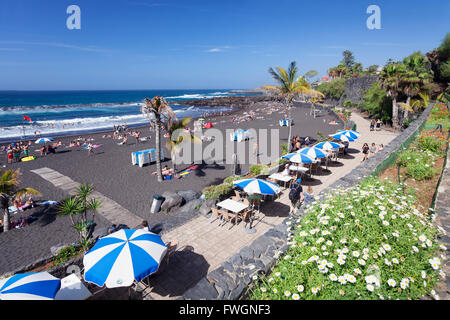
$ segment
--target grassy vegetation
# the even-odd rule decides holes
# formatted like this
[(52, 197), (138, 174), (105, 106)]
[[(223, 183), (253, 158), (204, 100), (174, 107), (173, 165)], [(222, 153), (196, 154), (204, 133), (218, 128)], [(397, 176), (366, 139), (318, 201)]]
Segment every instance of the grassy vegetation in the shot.
[(337, 194), (311, 206), (301, 221), (297, 220), (289, 240), (290, 249), (279, 261), (269, 277), (256, 280), (255, 287), (251, 295), (251, 299), (411, 299), (416, 299), (425, 294), (431, 293), (441, 271), (440, 247), (436, 240), (438, 232), (432, 223), (432, 218), (419, 212), (416, 207), (414, 195), (405, 195), (402, 187), (393, 183), (371, 179), (349, 190), (340, 190)]

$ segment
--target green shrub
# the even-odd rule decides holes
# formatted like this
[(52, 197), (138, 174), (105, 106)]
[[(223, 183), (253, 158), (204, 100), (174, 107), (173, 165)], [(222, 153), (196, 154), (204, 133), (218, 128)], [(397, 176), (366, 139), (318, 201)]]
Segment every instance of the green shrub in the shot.
[(361, 108), (372, 116), (375, 116), (379, 118), (383, 121), (390, 121), (392, 113), (392, 98), (388, 97), (385, 89), (383, 89), (379, 82), (375, 82), (370, 89), (366, 91), (362, 99), (362, 103)]
[(412, 195), (405, 195), (398, 184), (370, 179), (353, 188), (337, 190), (335, 195), (327, 197), (307, 208), (305, 216), (295, 221), (294, 229), (288, 239), (290, 248), (279, 260), (271, 275), (255, 280), (250, 298), (257, 300), (271, 299), (276, 300), (288, 299), (303, 300), (323, 299), (327, 300), (418, 299), (431, 292), (437, 282), (438, 276), (443, 274), (439, 249), (444, 250), (436, 240), (438, 232), (431, 220), (420, 213), (415, 206), (415, 201)]
[(343, 96), (346, 88), (345, 79), (341, 78), (326, 82), (324, 82), (318, 86), (317, 90), (324, 94), (327, 98), (330, 98), (338, 100)]
[(408, 175), (415, 179), (420, 181), (425, 180), (431, 179), (436, 173), (434, 169), (429, 164), (421, 162), (412, 163), (414, 162), (412, 162), (407, 164), (407, 171)]
[(60, 251), (55, 257), (53, 262), (53, 266), (56, 266), (64, 263), (68, 261), (80, 253), (80, 249), (77, 248), (73, 246), (67, 246), (60, 250)]
[(282, 144), (281, 146), (282, 152), (282, 156), (286, 155), (287, 153), (288, 155), (288, 145), (286, 144)]
[(262, 168), (263, 170), (264, 165), (253, 165), (250, 167), (250, 171), (253, 176), (257, 176), (257, 175), (261, 174)]

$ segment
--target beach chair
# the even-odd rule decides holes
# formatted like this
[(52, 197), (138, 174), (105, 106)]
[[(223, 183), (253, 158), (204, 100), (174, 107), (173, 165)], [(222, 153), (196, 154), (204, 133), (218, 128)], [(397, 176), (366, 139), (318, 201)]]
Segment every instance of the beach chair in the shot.
[(237, 201), (241, 201), (242, 199), (239, 193), (239, 192), (236, 191), (238, 190), (234, 190), (235, 196), (232, 196), (232, 200)]
[(311, 174), (312, 172), (317, 173), (318, 168), (319, 170), (320, 164), (321, 163), (313, 163), (311, 166), (310, 170)]
[(173, 239), (173, 240), (166, 244), (168, 248), (168, 249), (164, 258), (163, 259), (163, 260), (167, 260), (167, 264), (169, 264), (169, 260), (172, 255), (174, 255), (178, 248), (179, 243), (177, 239)]
[[(222, 227), (228, 223), (229, 222), (231, 223), (232, 219), (233, 221), (234, 219), (236, 224), (237, 217), (236, 214), (226, 211), (218, 211), (221, 212), (223, 219), (225, 222), (220, 226)], [(232, 228), (233, 225), (231, 224), (230, 228), (228, 228), (228, 230)]]
[(212, 223), (217, 220), (217, 219), (222, 220), (222, 214), (219, 210), (215, 208), (211, 208), (212, 212), (212, 216), (216, 218), (210, 222)]

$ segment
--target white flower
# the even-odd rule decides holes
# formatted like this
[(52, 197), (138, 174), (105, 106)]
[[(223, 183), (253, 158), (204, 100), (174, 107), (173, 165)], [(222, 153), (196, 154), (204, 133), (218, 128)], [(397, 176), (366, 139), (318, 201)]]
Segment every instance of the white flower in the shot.
[(268, 290), (264, 287), (261, 287), (260, 289), (262, 293), (263, 291), (263, 293), (267, 291)]
[(360, 265), (364, 266), (366, 263), (367, 262), (363, 259), (359, 259), (358, 262)]
[(424, 242), (428, 239), (427, 238), (426, 236), (422, 234), (422, 235), (419, 236), (419, 240), (423, 242)]
[(392, 259), (392, 263), (396, 264), (400, 264), (399, 263), (398, 259), (394, 258)]
[(340, 243), (344, 244), (348, 241), (345, 239), (346, 238), (342, 239), (341, 238)]
[(382, 225), (389, 226), (390, 225), (388, 221), (386, 220), (385, 219), (382, 223), (384, 224)]
[(340, 276), (339, 278), (338, 276), (338, 280), (341, 284), (345, 285), (347, 282), (347, 281), (344, 276)]
[(345, 248), (342, 249), (342, 253), (348, 253), (349, 251), (349, 249), (345, 247)]
[(311, 290), (314, 295), (316, 295), (318, 291), (318, 288), (312, 288)]
[(291, 295), (291, 292), (287, 290), (285, 292), (284, 290), (284, 294), (287, 298), (288, 297)]
[(359, 257), (360, 253), (357, 251), (353, 251), (352, 253), (353, 257)]
[(278, 291), (275, 287), (273, 290), (273, 294), (274, 292), (275, 294), (279, 292)]
[(258, 278), (257, 274), (256, 276), (255, 274), (252, 278), (253, 280), (257, 280)]
[(389, 286), (394, 287), (396, 286), (396, 281), (393, 279), (388, 279), (387, 283), (388, 283)]
[(302, 285), (298, 285), (297, 288), (298, 292), (303, 292), (304, 290), (304, 286)]
[(425, 271), (421, 271), (421, 276), (424, 280), (426, 277), (426, 272)]
[(374, 290), (374, 286), (370, 284), (367, 284), (366, 287), (368, 291), (373, 292)]
[(419, 253), (419, 250), (416, 246), (412, 246), (413, 251), (417, 253), (418, 251)]
[(353, 240), (354, 243), (358, 243), (360, 241), (356, 238), (354, 239)]
[(409, 285), (409, 279), (405, 278), (403, 278), (400, 283), (400, 287), (403, 289), (406, 289)]
[(356, 277), (352, 276), (354, 275), (349, 275), (347, 278), (347, 280), (351, 283), (355, 283), (356, 281)]
[(393, 264), (387, 259), (384, 260), (384, 261), (386, 265), (390, 266)]
[(367, 255), (368, 253), (369, 255), (369, 249), (368, 248), (364, 248), (363, 251), (363, 253)]
[(337, 281), (338, 280), (337, 276), (333, 273), (334, 274), (330, 274), (329, 277), (331, 281)]
[(281, 276), (281, 272), (277, 272), (276, 271), (275, 276), (280, 277)]
[(433, 246), (432, 245), (432, 241), (428, 239), (426, 241), (426, 245), (429, 247)]
[(295, 300), (299, 300), (300, 297), (299, 294), (296, 293), (292, 295), (292, 299)]

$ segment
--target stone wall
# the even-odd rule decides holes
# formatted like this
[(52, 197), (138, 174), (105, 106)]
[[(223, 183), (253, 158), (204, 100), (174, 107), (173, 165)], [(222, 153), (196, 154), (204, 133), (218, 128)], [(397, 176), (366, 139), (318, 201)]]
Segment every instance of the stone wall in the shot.
[[(282, 223), (268, 231), (232, 257), (218, 268), (208, 273), (198, 284), (187, 291), (180, 299), (193, 300), (203, 299), (210, 300), (233, 300), (245, 298), (254, 275), (266, 275), (276, 263), (279, 257), (289, 249), (287, 238), (292, 229), (291, 219), (302, 216), (305, 212), (301, 209), (292, 217), (286, 218)], [(345, 188), (355, 186), (365, 179), (379, 172), (378, 168), (384, 168), (396, 158), (398, 149), (408, 144), (421, 130), (433, 106), (431, 104), (416, 121), (412, 122), (410, 126), (375, 155), (362, 163), (348, 174), (320, 192), (317, 198), (322, 198), (341, 186)]]
[(345, 101), (349, 100), (355, 103), (360, 103), (364, 94), (364, 91), (368, 90), (377, 79), (377, 76), (363, 76), (365, 77), (351, 78), (346, 80), (346, 89), (344, 94), (339, 101), (339, 105), (343, 105)]
[[(441, 178), (436, 194), (436, 197), (434, 207), (436, 217), (435, 222), (441, 230), (444, 233), (438, 237), (439, 241), (447, 247), (446, 256), (449, 257), (450, 243), (450, 239), (449, 235), (450, 229), (450, 148), (447, 148), (447, 156), (444, 169)], [(443, 262), (443, 270), (446, 276), (446, 278), (440, 281), (437, 286), (436, 292), (442, 300), (450, 300), (450, 267), (448, 259)]]

